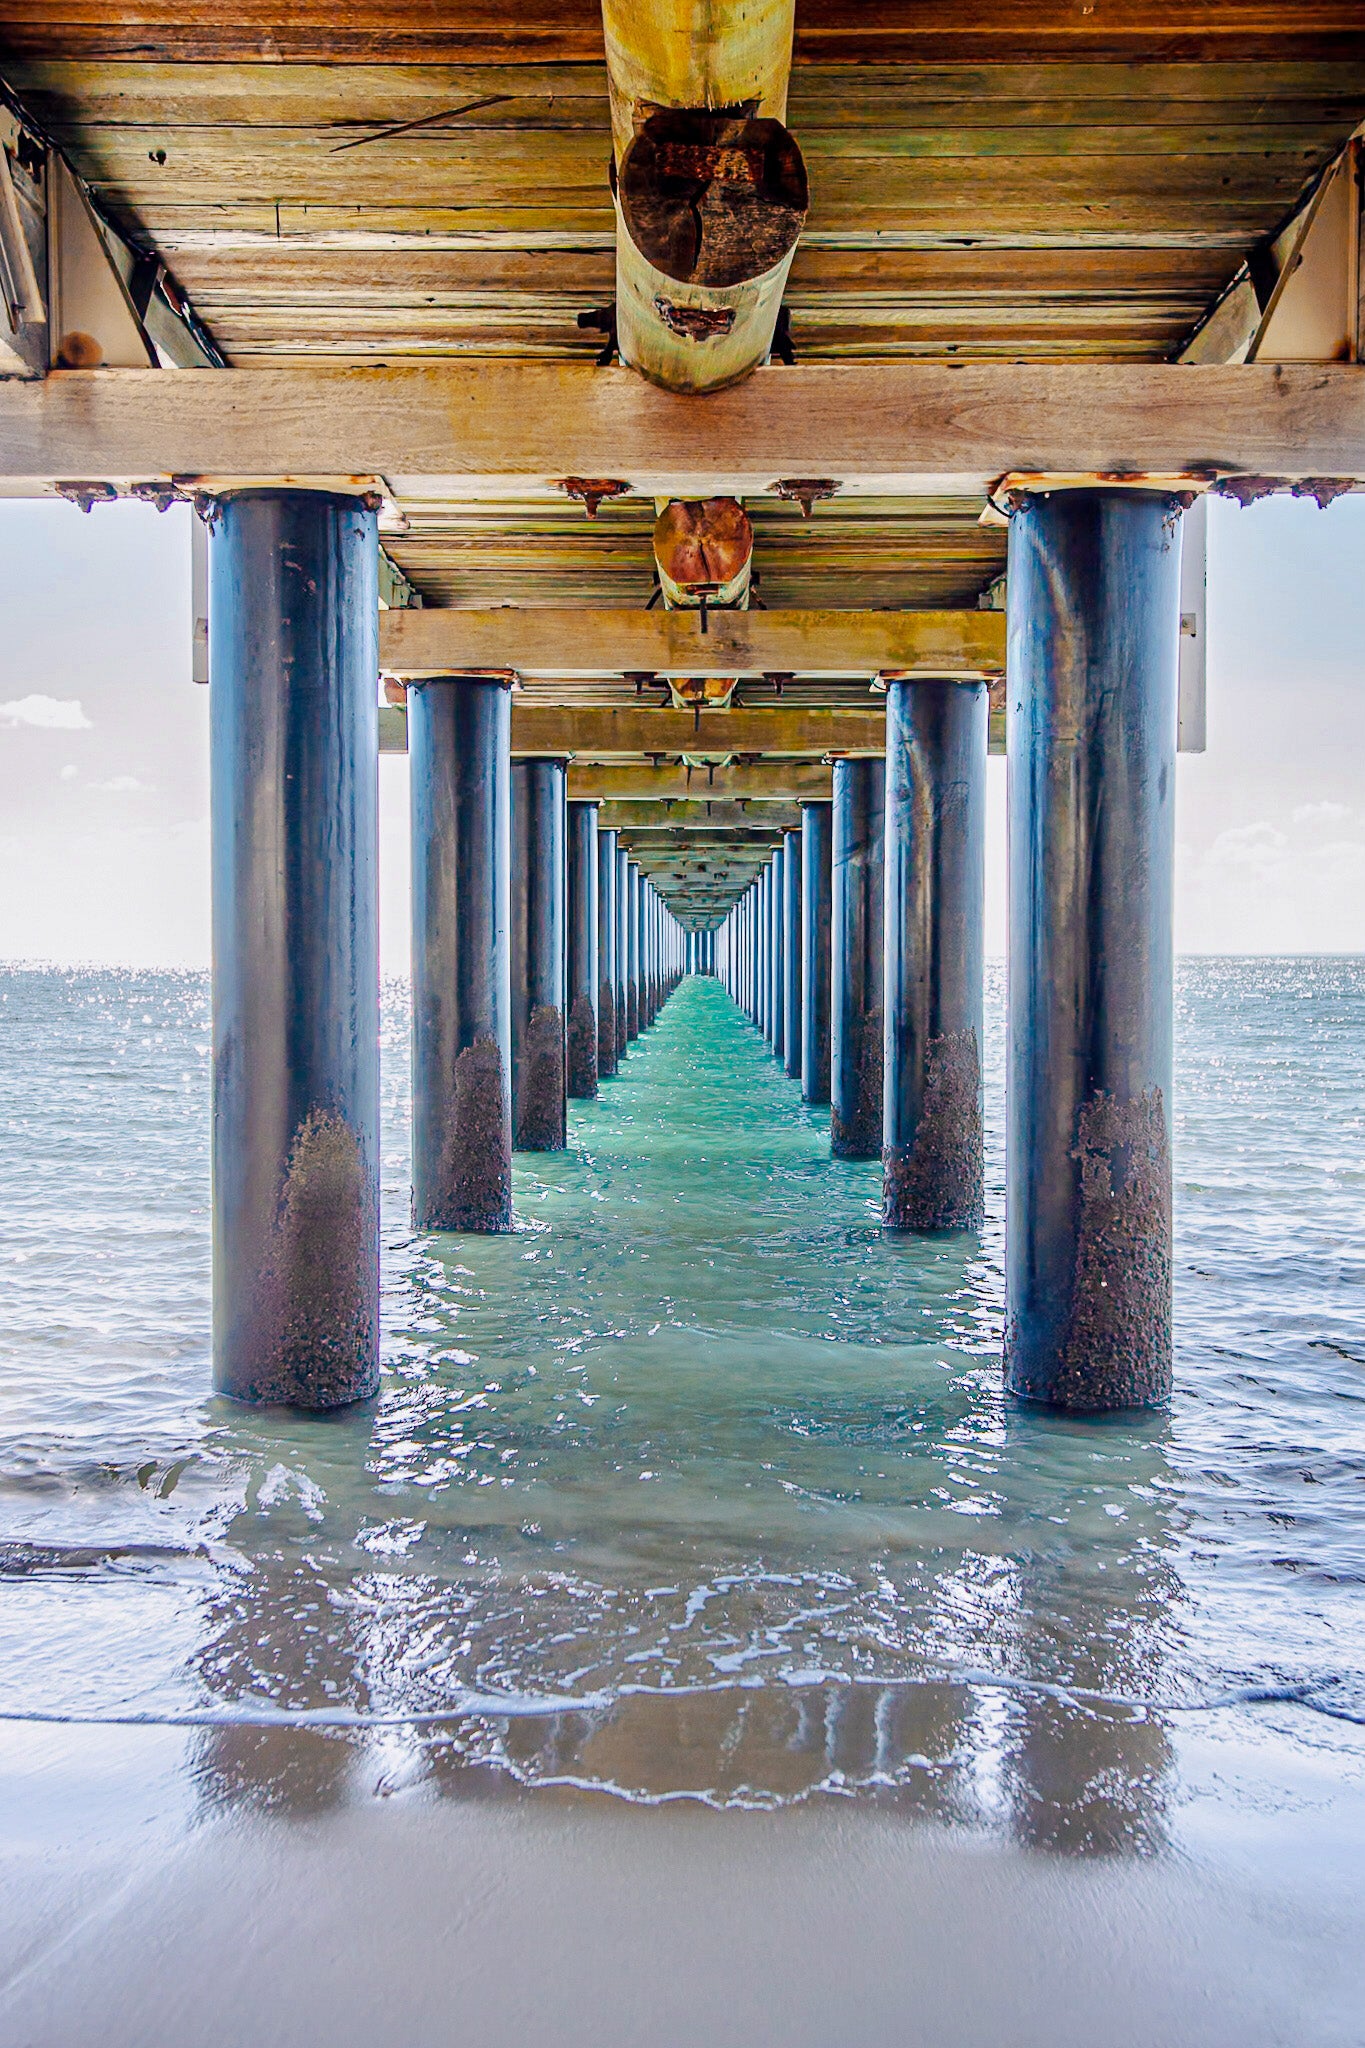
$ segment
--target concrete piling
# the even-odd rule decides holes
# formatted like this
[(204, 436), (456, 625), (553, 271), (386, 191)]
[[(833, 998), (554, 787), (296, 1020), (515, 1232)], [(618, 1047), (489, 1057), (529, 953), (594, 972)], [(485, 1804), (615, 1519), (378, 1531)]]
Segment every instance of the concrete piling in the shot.
[(801, 863), (802, 853), (800, 832), (787, 832), (783, 838), (783, 1056), (785, 1070), (789, 1077), (800, 1079), (802, 1058), (801, 972), (801, 896), (802, 884)]
[(884, 1225), (903, 1230), (980, 1229), (984, 1215), (984, 1153), (982, 1113), (983, 952), (987, 698), (984, 683), (893, 680), (888, 683), (884, 868)]
[(502, 1233), (512, 1227), (511, 1181), (510, 784), (510, 690), (504, 678), (453, 676), (431, 678), (409, 689), (408, 720), (411, 786), (413, 1045), (413, 1217), (418, 1229)]
[(377, 1388), (379, 1275), (377, 807), (377, 542), (374, 510), (357, 496), (271, 487), (227, 493), (218, 504), (211, 535), (211, 779), (213, 956), (213, 1356), (217, 1390), (242, 1400), (325, 1410), (368, 1396)]
[(803, 1100), (812, 1106), (829, 1103), (831, 1067), (830, 1033), (832, 879), (831, 854), (831, 804), (812, 801), (802, 806), (801, 845), (802, 878), (801, 997), (801, 1071)]
[(512, 899), (511, 938), (513, 1142), (516, 1149), (545, 1151), (562, 1150), (566, 1143), (566, 1083), (565, 980), (566, 958), (566, 766), (561, 759), (530, 759), (517, 762), (512, 769)]
[(567, 806), (567, 1095), (574, 1099), (594, 1099), (598, 1091), (599, 996), (597, 803), (575, 801)]
[(626, 910), (625, 927), (627, 954), (626, 997), (627, 1038), (634, 1042), (641, 1032), (640, 977), (640, 872), (636, 863), (627, 856), (626, 871)]
[(769, 908), (770, 928), (770, 1042), (775, 1056), (780, 1060), (784, 1058), (785, 1038), (785, 928), (786, 862), (785, 845), (776, 850), (770, 865), (771, 891)]
[(883, 860), (885, 765), (879, 758), (841, 759), (834, 764), (832, 816), (831, 1015), (831, 1143), (834, 1156), (852, 1159), (880, 1158), (883, 1139)]
[(630, 946), (629, 940), (630, 862), (626, 850), (620, 846), (618, 837), (616, 892), (616, 909), (617, 921), (615, 950), (617, 1065), (627, 1052), (630, 1037), (629, 1020)]
[(616, 956), (618, 919), (616, 905), (617, 873), (617, 835), (615, 829), (599, 827), (597, 837), (598, 879), (598, 1078), (613, 1077), (617, 1071)]
[(1067, 1409), (1093, 1411), (1161, 1404), (1171, 1387), (1171, 1257), (1172, 899), (1181, 500), (1164, 493), (1091, 488), (1027, 495), (1012, 513), (1009, 541), (1009, 932), (1006, 1379), (1014, 1394)]

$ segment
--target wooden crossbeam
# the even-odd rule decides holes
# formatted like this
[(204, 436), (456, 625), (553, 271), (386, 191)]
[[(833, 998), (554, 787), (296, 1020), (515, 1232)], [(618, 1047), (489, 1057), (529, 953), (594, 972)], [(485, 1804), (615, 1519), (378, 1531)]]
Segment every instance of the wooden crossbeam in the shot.
[(95, 370), (0, 382), (0, 490), (17, 495), (64, 480), (125, 482), (175, 476), (224, 480), (384, 476), (400, 498), (421, 481), (441, 480), (464, 497), (497, 497), (571, 477), (620, 478), (642, 495), (764, 494), (781, 478), (831, 478), (843, 489), (907, 495), (978, 489), (1003, 472), (1165, 474), (1190, 470), (1365, 479), (1365, 366), (1348, 364), (1220, 366), (991, 362), (862, 362), (763, 367), (738, 386), (699, 399), (660, 391), (626, 369), (496, 359), (475, 364), (405, 364), (363, 369)]
[(1005, 662), (1005, 615), (995, 611), (711, 611), (704, 631), (697, 611), (562, 610), (528, 608), (387, 610), (380, 618), (380, 664), (385, 671), (408, 679), (462, 669), (513, 669), (523, 676), (580, 679), (646, 673), (678, 677), (781, 675), (856, 677), (895, 671), (967, 678), (1003, 674)]
[[(879, 754), (884, 751), (885, 714), (875, 698), (869, 710), (781, 708), (695, 714), (660, 708), (548, 706), (513, 701), (512, 751), (521, 756), (566, 756), (581, 761), (608, 762), (616, 758), (684, 755), (824, 757), (845, 754)], [(380, 710), (380, 751), (406, 751), (406, 712), (397, 706)], [(706, 768), (693, 770), (696, 789), (706, 786)], [(685, 786), (670, 793), (688, 794)]]
[(784, 836), (782, 829), (757, 827), (714, 835), (691, 831), (674, 832), (667, 828), (656, 830), (634, 828), (621, 832), (622, 843), (654, 856), (680, 861), (697, 860), (705, 861), (781, 846)]
[(512, 753), (531, 756), (563, 754), (582, 759), (608, 760), (620, 756), (679, 755), (782, 755), (821, 758), (827, 755), (881, 753), (885, 744), (885, 709), (874, 701), (869, 710), (782, 708), (693, 713), (655, 707), (546, 706), (513, 702)]
[(689, 769), (678, 763), (656, 766), (650, 763), (610, 764), (570, 763), (568, 775), (569, 799), (596, 799), (606, 802), (668, 804), (696, 800), (783, 802), (793, 804), (831, 800), (832, 769), (820, 762), (776, 759), (707, 769)]
[(801, 822), (801, 812), (797, 804), (760, 801), (741, 802), (725, 799), (712, 801), (667, 799), (660, 803), (627, 800), (602, 802), (597, 820), (601, 829), (613, 829), (634, 834), (651, 829), (709, 837), (715, 832), (756, 828), (777, 831), (796, 828)]

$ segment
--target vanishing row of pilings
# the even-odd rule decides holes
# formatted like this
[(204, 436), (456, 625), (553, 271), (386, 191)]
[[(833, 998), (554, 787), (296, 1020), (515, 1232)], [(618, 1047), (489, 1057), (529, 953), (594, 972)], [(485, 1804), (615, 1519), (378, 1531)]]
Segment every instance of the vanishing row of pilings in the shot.
[[(1181, 498), (1154, 491), (1077, 489), (1022, 494), (1011, 512), (1008, 568), (1009, 911), (1005, 1368), (1012, 1392), (1080, 1412), (1161, 1404), (1171, 1389), (1171, 1248), (1172, 894)], [(883, 1160), (883, 1224), (894, 1231), (978, 1230), (984, 1219), (982, 1051), (987, 692), (980, 682), (889, 681), (885, 757), (836, 760), (831, 803), (813, 803), (719, 930), (718, 971), (813, 1105), (829, 1102), (835, 1156)]]
[[(212, 1132), (215, 1385), (236, 1398), (322, 1409), (375, 1392), (379, 1367), (379, 994), (376, 874), (378, 613), (376, 514), (362, 498), (319, 491), (256, 489), (227, 494), (215, 512), (210, 549), (214, 1071)], [(420, 1230), (498, 1233), (512, 1229), (512, 1152), (565, 1146), (567, 1096), (594, 1097), (682, 976), (686, 934), (591, 803), (568, 803), (563, 759), (512, 760), (509, 678), (458, 673), (414, 683), (408, 695), (412, 852), (412, 1218)]]
[[(720, 971), (814, 1101), (830, 1098), (834, 1150), (884, 1159), (886, 1223), (919, 1230), (978, 1227), (982, 1209), (981, 1040), (986, 696), (980, 683), (888, 681), (886, 758), (838, 762), (832, 806), (807, 806), (802, 827), (716, 934), (685, 934), (590, 806), (566, 805), (563, 761), (512, 762), (507, 679), (461, 674), (426, 678), (409, 689), (413, 888), (413, 1215), (420, 1229), (498, 1232), (511, 1228), (511, 1149), (563, 1145), (566, 1093), (591, 1094), (688, 965)], [(1009, 979), (1006, 1375), (1017, 1394), (1083, 1411), (1157, 1403), (1169, 1393), (1173, 809), (1181, 498), (1153, 489), (1088, 488), (1021, 491), (1012, 502), (1008, 573)], [(372, 499), (275, 486), (225, 494), (210, 542), (214, 967), (213, 1229), (216, 1384), (237, 1398), (323, 1409), (371, 1394), (378, 1382), (377, 534)]]

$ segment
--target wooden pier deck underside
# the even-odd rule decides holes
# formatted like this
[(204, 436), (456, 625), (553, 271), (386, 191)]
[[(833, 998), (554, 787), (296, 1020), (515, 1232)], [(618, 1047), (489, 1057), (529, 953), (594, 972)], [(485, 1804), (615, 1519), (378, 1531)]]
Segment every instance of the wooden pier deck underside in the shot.
[[(1160, 422), (1144, 367), (1176, 364), (1227, 287), (1259, 263), (1365, 117), (1365, 19), (1356, 0), (1096, 0), (949, 0), (934, 9), (884, 0), (811, 0), (799, 5), (788, 119), (809, 165), (812, 204), (785, 296), (796, 370), (773, 366), (728, 400), (691, 400), (698, 455), (683, 475), (645, 460), (648, 435), (603, 434), (605, 474), (633, 487), (587, 519), (548, 449), (540, 473), (445, 474), (320, 454), (314, 471), (375, 469), (386, 488), (383, 546), (426, 606), (639, 612), (651, 600), (654, 493), (668, 486), (742, 488), (754, 529), (760, 603), (779, 612), (975, 611), (1004, 570), (1005, 528), (982, 514), (996, 448), (970, 446), (939, 475), (880, 473), (870, 447), (906, 391), (894, 373), (922, 368), (939, 405), (955, 365), (973, 426), (998, 423), (1003, 446), (1046, 388), (1052, 424), (1074, 421), (1076, 448), (1024, 450), (1052, 469), (1108, 448), (1095, 396)], [(612, 300), (616, 227), (607, 174), (611, 137), (599, 0), (534, 0), (515, 8), (458, 0), (436, 12), (411, 0), (339, 8), (144, 0), (115, 9), (65, 0), (0, 0), (0, 76), (65, 153), (109, 222), (135, 247), (161, 259), (232, 370), (261, 394), (272, 374), (317, 380), (319, 441), (333, 415), (326, 375), (368, 369), (388, 396), (393, 373), (438, 367), (477, 373), (490, 413), (539, 417), (518, 396), (560, 369), (611, 391), (629, 373), (591, 369), (604, 334), (578, 322)], [(1291, 421), (1267, 371), (1238, 373), (1285, 437), (1353, 474), (1347, 419), (1364, 440), (1358, 365), (1334, 383), (1316, 413), (1306, 384)], [(6, 434), (52, 448), (39, 477), (121, 474), (92, 427), (88, 463), (49, 429), (63, 394), (0, 387)], [(787, 411), (805, 464), (785, 476), (828, 478), (840, 488), (806, 519), (745, 431)], [(1255, 469), (1260, 443), (1219, 392), (1204, 443), (1188, 418), (1168, 454)], [(792, 707), (874, 711), (863, 684), (796, 672)], [(179, 373), (162, 396), (175, 454), (147, 469), (214, 470), (213, 452), (183, 463), (175, 413), (207, 373)], [(646, 787), (679, 753), (662, 743), (613, 762)], [(583, 706), (583, 680), (535, 679), (535, 706)], [(790, 801), (799, 750), (773, 750), (772, 797)], [(601, 675), (591, 702), (630, 711), (639, 690)], [(720, 772), (754, 775), (753, 747)]]

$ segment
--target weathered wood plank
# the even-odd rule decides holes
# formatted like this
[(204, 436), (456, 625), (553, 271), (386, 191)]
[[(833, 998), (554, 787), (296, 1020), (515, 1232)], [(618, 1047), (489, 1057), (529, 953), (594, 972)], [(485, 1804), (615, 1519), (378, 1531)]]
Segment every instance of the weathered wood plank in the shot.
[(775, 755), (821, 758), (828, 755), (882, 752), (885, 740), (885, 714), (880, 705), (866, 711), (789, 709), (743, 710), (694, 714), (659, 708), (550, 707), (513, 700), (512, 750), (519, 755), (563, 755), (599, 760), (656, 754)]
[(800, 824), (801, 812), (795, 804), (771, 801), (741, 803), (734, 800), (671, 799), (652, 803), (644, 800), (605, 800), (598, 817), (599, 828), (636, 832), (664, 830), (702, 836), (724, 829), (743, 830), (754, 826), (788, 830)]
[[(241, 0), (188, 10), (177, 0), (129, 0), (116, 11), (96, 0), (4, 0), (0, 28), (5, 44), (19, 56), (98, 58), (139, 57), (183, 61), (287, 59), (492, 63), (601, 61), (602, 29), (598, 0), (541, 0), (512, 9), (485, 0), (432, 10), (427, 0), (374, 0), (339, 12), (330, 0), (296, 0), (285, 17), (271, 0)], [(1061, 0), (949, 0), (931, 9), (906, 7), (901, 0), (808, 0), (798, 11), (795, 59), (852, 62), (992, 60), (1028, 61), (1036, 58), (1271, 59), (1342, 60), (1360, 57), (1365, 40), (1355, 0), (1177, 0), (1117, 0), (1087, 12)]]
[(410, 678), (462, 668), (511, 668), (528, 675), (580, 677), (646, 672), (678, 676), (791, 674), (872, 675), (891, 670), (963, 677), (1004, 673), (1004, 617), (999, 612), (863, 612), (723, 611), (710, 613), (705, 635), (697, 613), (524, 609), (510, 610), (390, 610), (380, 616), (380, 662), (385, 671)]
[[(358, 131), (449, 112), (454, 124), (499, 127), (537, 120), (564, 127), (590, 123), (607, 132), (607, 81), (604, 63), (424, 64), (97, 61), (10, 58), (5, 69), (12, 85), (52, 124), (106, 121), (286, 125), (345, 124)], [(860, 63), (852, 78), (846, 65), (807, 61), (795, 74), (787, 112), (792, 127), (960, 127), (1142, 124), (1175, 121), (1200, 128), (1297, 124), (1339, 128), (1365, 93), (1365, 64), (1296, 62), (1095, 63), (1056, 59), (1039, 64)]]
[[(500, 189), (598, 187), (606, 176), (603, 131), (527, 113), (433, 127), (403, 128), (387, 134), (370, 123), (268, 125), (261, 121), (211, 125), (154, 119), (134, 123), (97, 121), (84, 113), (65, 130), (90, 176), (169, 197), (205, 176), (258, 197), (263, 183), (294, 200), (384, 194), (398, 178), (413, 198), (462, 177), (488, 194)], [(1340, 123), (1291, 124), (1262, 115), (1257, 121), (1063, 122), (885, 126), (864, 122), (837, 127), (807, 126), (800, 137), (804, 157), (824, 181), (842, 179), (849, 164), (918, 165), (899, 174), (920, 184), (935, 168), (980, 159), (993, 163), (996, 177), (1009, 177), (1011, 162), (1032, 157), (1053, 163), (1059, 176), (1074, 171), (1123, 182), (1153, 175), (1142, 159), (1176, 160), (1188, 179), (1214, 184), (1216, 165), (1204, 160), (1234, 158), (1244, 176), (1292, 175), (1295, 166), (1320, 164), (1337, 149)]]
[[(245, 251), (228, 241), (184, 248), (177, 258), (177, 277), (197, 301), (283, 306), (297, 303), (388, 306), (481, 294), (496, 299), (522, 294), (540, 302), (610, 294), (615, 275), (612, 250), (551, 247), (485, 249), (441, 248), (414, 241), (384, 250), (327, 247), (272, 238)], [(1205, 296), (1226, 276), (1226, 256), (1204, 248), (894, 248), (854, 249), (803, 242), (796, 250), (788, 301), (811, 304), (822, 293), (838, 293), (840, 303), (918, 300), (1047, 304), (1055, 300), (1110, 301), (1117, 307), (1145, 296)]]
[[(74, 157), (93, 186), (153, 224), (156, 210), (277, 204), (285, 209), (365, 207), (413, 220), (426, 211), (437, 218), (529, 206), (548, 217), (585, 211), (594, 197), (610, 214), (611, 202), (602, 136), (580, 131), (422, 130), (338, 155), (336, 130), (81, 126)], [(1271, 149), (1253, 131), (1227, 136), (1227, 150), (1213, 150), (1192, 130), (1153, 131), (1151, 150), (1135, 150), (1126, 130), (1092, 131), (1088, 150), (1065, 151), (1055, 131), (1038, 131), (1038, 148), (1023, 146), (1027, 130), (992, 131), (998, 148), (978, 147), (983, 132), (957, 137), (958, 149), (920, 147), (920, 138), (904, 138), (898, 150), (874, 134), (826, 151), (820, 131), (810, 137), (812, 231), (850, 224), (885, 225), (892, 214), (978, 215), (982, 228), (1016, 217), (1020, 207), (1046, 193), (1049, 206), (1103, 208), (1104, 218), (1134, 219), (1140, 206), (1153, 227), (1260, 219), (1267, 207), (1294, 199), (1310, 174), (1333, 156), (1341, 138), (1329, 132)]]
[(572, 799), (658, 804), (692, 801), (763, 802), (792, 803), (829, 800), (832, 794), (832, 768), (824, 763), (780, 759), (693, 769), (679, 763), (656, 766), (650, 763), (608, 764), (571, 763), (568, 772), (568, 795)]
[(0, 489), (65, 478), (386, 476), (401, 498), (404, 478), (450, 479), (454, 495), (494, 497), (569, 476), (625, 477), (640, 495), (760, 494), (778, 477), (826, 477), (881, 495), (974, 490), (1006, 470), (1143, 473), (1187, 470), (1365, 477), (1365, 365), (1223, 367), (963, 364), (824, 365), (762, 368), (741, 386), (697, 400), (658, 391), (627, 371), (558, 364), (496, 364), (341, 371), (64, 371), (36, 384), (0, 384)]
[[(359, 98), (379, 120), (402, 120), (489, 95), (607, 103), (607, 68), (600, 49), (595, 59), (558, 63), (541, 59), (500, 63), (281, 63), (258, 52), (231, 61), (161, 62), (153, 59), (9, 57), (6, 72), (27, 94), (47, 94), (54, 105), (79, 98), (95, 115), (160, 103), (180, 118), (241, 119), (249, 101), (262, 119), (296, 115), (303, 123), (346, 117)], [(1329, 60), (1088, 60), (1054, 53), (1038, 62), (993, 58), (977, 62), (913, 59), (859, 62), (853, 75), (846, 61), (802, 60), (790, 88), (789, 115), (861, 106), (903, 109), (958, 103), (966, 120), (991, 119), (995, 102), (1022, 109), (1073, 104), (1232, 105), (1334, 108), (1360, 84), (1365, 68)], [(0, 19), (11, 12), (0, 0)]]

